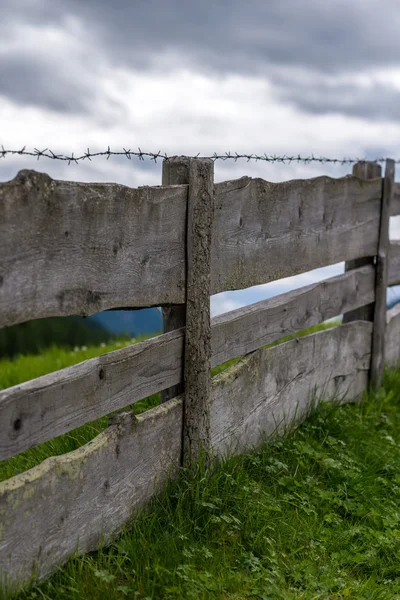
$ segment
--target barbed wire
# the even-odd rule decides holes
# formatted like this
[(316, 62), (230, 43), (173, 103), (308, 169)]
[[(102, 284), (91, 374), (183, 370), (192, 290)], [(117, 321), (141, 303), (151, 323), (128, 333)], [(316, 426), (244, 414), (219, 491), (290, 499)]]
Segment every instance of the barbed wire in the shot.
[[(58, 160), (76, 164), (87, 159), (91, 161), (92, 158), (106, 156), (107, 160), (112, 156), (124, 156), (130, 160), (135, 156), (140, 160), (147, 158), (157, 163), (157, 159), (167, 160), (177, 155), (168, 156), (167, 154), (160, 151), (156, 153), (150, 152), (143, 152), (139, 146), (138, 151), (123, 148), (122, 151), (111, 151), (110, 145), (106, 151), (90, 153), (89, 147), (83, 154), (76, 156), (74, 152), (70, 155), (62, 154), (57, 154), (48, 148), (41, 150), (34, 148), (33, 151), (26, 150), (26, 146), (18, 150), (5, 149), (1, 144), (0, 158), (4, 158), (9, 155), (20, 155), (34, 157), (38, 160), (43, 157), (53, 160)], [(343, 158), (317, 157), (313, 155), (307, 157), (299, 155), (284, 155), (280, 156), (274, 155), (243, 154), (227, 152), (223, 154), (214, 153), (210, 156), (202, 156), (202, 158), (208, 158), (214, 160), (232, 160), (247, 159), (247, 163), (252, 160), (259, 161), (264, 161), (270, 163), (282, 163), (286, 164), (295, 163), (311, 164), (312, 163), (345, 165), (357, 163), (361, 160), (368, 160), (371, 162), (384, 163), (387, 158), (381, 157), (373, 159)], [(200, 152), (196, 155), (186, 156), (189, 158), (199, 158)], [(396, 159), (395, 164), (400, 163), (400, 159)]]

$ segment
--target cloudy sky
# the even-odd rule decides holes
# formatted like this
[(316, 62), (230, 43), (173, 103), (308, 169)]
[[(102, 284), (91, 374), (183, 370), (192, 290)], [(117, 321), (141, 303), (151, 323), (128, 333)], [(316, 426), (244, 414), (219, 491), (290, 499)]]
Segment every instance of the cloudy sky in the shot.
[[(400, 157), (400, 14), (397, 0), (359, 0), (319, 2), (312, 0), (162, 0), (14, 0), (0, 0), (0, 143), (6, 148), (51, 148), (55, 153), (80, 155), (87, 150), (127, 149), (190, 155), (232, 152), (374, 158), (379, 156)], [(132, 186), (161, 184), (161, 162), (98, 158), (77, 165), (19, 156), (0, 159), (0, 180), (12, 179), (20, 168), (33, 168), (47, 172), (54, 178), (87, 181), (112, 181)], [(348, 166), (266, 164), (242, 161), (215, 161), (216, 182), (248, 175), (276, 181), (320, 175), (342, 176), (351, 170)], [(342, 271), (341, 265), (295, 278), (212, 298), (212, 309), (215, 314)], [(392, 226), (392, 237), (400, 237), (400, 223)]]

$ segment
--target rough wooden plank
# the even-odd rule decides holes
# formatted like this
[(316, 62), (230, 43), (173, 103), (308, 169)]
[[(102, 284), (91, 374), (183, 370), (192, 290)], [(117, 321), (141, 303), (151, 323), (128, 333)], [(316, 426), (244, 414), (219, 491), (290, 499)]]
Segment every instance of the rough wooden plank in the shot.
[(372, 264), (317, 283), (223, 314), (212, 319), (212, 367), (236, 357), (244, 355), (270, 343), (358, 307), (374, 301), (375, 293), (375, 270)]
[(381, 193), (381, 179), (367, 181), (354, 177), (335, 179), (327, 177), (278, 183), (244, 177), (238, 180), (215, 184), (215, 205), (212, 240), (212, 293), (247, 287), (290, 276), (319, 267), (357, 258), (377, 255)]
[(391, 207), (391, 216), (395, 216), (400, 215), (400, 183), (398, 182), (393, 184), (393, 199)]
[(372, 322), (354, 322), (284, 343), (273, 348), (257, 350), (214, 378), (213, 383), (211, 409), (211, 436), (213, 449), (221, 455), (227, 452), (238, 453), (259, 443), (264, 437), (272, 434), (276, 428), (280, 430), (294, 418), (297, 422), (307, 413), (314, 389), (325, 401), (334, 396), (345, 399), (353, 399), (367, 387), (370, 361)]
[[(162, 169), (162, 186), (189, 184), (189, 165), (190, 159), (183, 156), (177, 156), (163, 160)], [(186, 323), (186, 304), (180, 304), (162, 308), (163, 318), (163, 331), (166, 333), (184, 327)], [(179, 384), (161, 392), (161, 401), (162, 403), (183, 393), (184, 385), (182, 380)]]
[(393, 187), (395, 168), (394, 160), (387, 158), (383, 186), (382, 202), (378, 252), (376, 260), (376, 277), (375, 292), (374, 321), (372, 341), (371, 374), (371, 383), (376, 389), (380, 387), (384, 371), (385, 357), (385, 338), (387, 303), (387, 291), (389, 268), (388, 251), (389, 253), (389, 223), (393, 193)]
[(210, 322), (211, 246), (211, 237), (213, 214), (214, 190), (214, 162), (210, 159), (191, 159), (189, 166), (189, 185), (187, 239), (187, 278), (184, 380), (185, 397), (183, 415), (183, 460), (186, 465), (198, 459), (202, 450), (210, 450), (210, 414), (209, 410), (211, 389), (211, 326)]
[(182, 377), (182, 364), (184, 333), (182, 329), (121, 349), (1, 391), (0, 392), (0, 461), (31, 447), (60, 435), (111, 412), (125, 407), (143, 398), (179, 382)]
[(110, 542), (139, 508), (144, 506), (163, 486), (169, 474), (174, 472), (179, 464), (181, 451), (182, 399), (179, 398), (136, 417), (129, 413), (119, 415), (114, 424), (82, 448), (65, 455), (47, 459), (41, 465), (0, 484), (0, 568), (2, 581), (27, 583), (35, 565), (37, 578), (42, 579), (52, 573), (57, 566), (65, 562), (77, 549), (80, 554), (97, 549), (101, 542)]
[(391, 241), (389, 248), (389, 278), (388, 285), (400, 285), (400, 240), (395, 241)]
[(14, 180), (0, 184), (0, 327), (42, 317), (90, 314), (113, 308), (154, 306), (185, 302), (185, 262), (187, 186), (149, 187), (134, 189), (115, 184), (89, 184), (53, 180), (45, 174), (32, 171), (20, 171)]
[(382, 177), (382, 168), (380, 164), (376, 162), (372, 161), (359, 161), (353, 165), (352, 174), (355, 177), (365, 180), (370, 180), (380, 178)]
[(385, 337), (385, 360), (389, 367), (397, 367), (400, 363), (400, 304), (397, 304), (387, 312), (387, 325)]
[[(382, 177), (382, 168), (378, 163), (369, 161), (361, 161), (353, 165), (352, 175), (361, 179), (368, 180), (374, 179)], [(374, 303), (370, 303), (359, 308), (344, 315), (343, 323), (347, 323), (352, 321), (359, 320), (373, 321), (374, 317)], [(368, 264), (374, 264), (374, 256), (370, 256), (348, 261), (345, 262), (345, 271), (353, 270)]]

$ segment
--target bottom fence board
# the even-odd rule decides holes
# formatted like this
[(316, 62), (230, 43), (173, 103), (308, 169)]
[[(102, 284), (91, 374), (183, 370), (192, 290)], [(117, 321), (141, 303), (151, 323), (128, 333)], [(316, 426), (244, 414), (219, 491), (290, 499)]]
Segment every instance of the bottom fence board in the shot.
[(237, 453), (260, 442), (265, 435), (270, 435), (276, 428), (293, 419), (300, 420), (306, 414), (315, 387), (319, 397), (328, 399), (336, 395), (354, 400), (367, 386), (370, 362), (372, 323), (360, 321), (350, 323), (287, 342), (272, 348), (257, 350), (214, 378), (211, 408), (211, 433), (212, 445), (218, 454), (229, 452)]
[(387, 312), (387, 323), (385, 339), (385, 361), (389, 367), (396, 367), (400, 362), (400, 304), (398, 304)]
[(40, 579), (52, 573), (57, 565), (63, 564), (76, 550), (79, 554), (96, 549), (102, 541), (110, 541), (129, 520), (134, 511), (145, 505), (162, 486), (170, 473), (176, 469), (180, 461), (182, 417), (182, 398), (176, 398), (163, 405), (136, 417), (129, 413), (122, 413), (116, 416), (115, 423), (82, 448), (64, 455), (47, 459), (43, 463), (27, 472), (0, 484), (0, 569), (3, 582), (26, 582), (34, 571)]

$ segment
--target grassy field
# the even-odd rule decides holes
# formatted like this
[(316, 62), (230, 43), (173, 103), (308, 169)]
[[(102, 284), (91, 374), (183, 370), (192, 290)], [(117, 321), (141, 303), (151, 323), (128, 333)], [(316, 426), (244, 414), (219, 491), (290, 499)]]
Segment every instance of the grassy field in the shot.
[[(166, 599), (328, 599), (400, 599), (400, 372), (400, 368), (386, 373), (384, 387), (376, 394), (368, 394), (362, 404), (341, 406), (324, 403), (298, 428), (282, 438), (269, 441), (256, 451), (207, 467), (199, 463), (195, 471), (185, 471), (153, 502), (149, 511), (140, 515), (112, 545), (95, 553), (72, 560), (50, 579), (20, 595), (24, 599)], [(1, 386), (5, 387), (115, 348), (115, 346), (65, 353), (54, 350), (39, 357), (22, 358), (4, 368), (6, 362), (0, 364)], [(42, 446), (42, 455), (31, 458), (32, 450), (2, 465), (2, 477), (43, 459), (47, 453), (59, 453), (80, 445), (107, 425), (107, 419), (82, 428), (80, 437), (74, 432)], [(135, 410), (145, 410), (159, 401), (156, 397), (135, 405)]]

